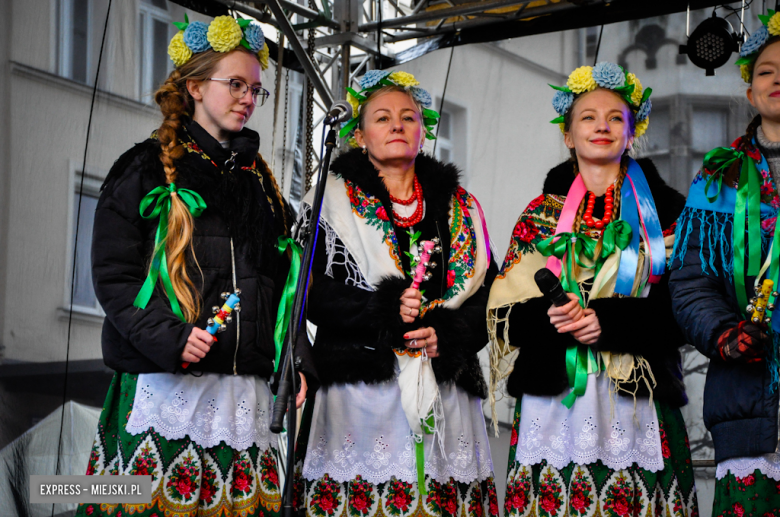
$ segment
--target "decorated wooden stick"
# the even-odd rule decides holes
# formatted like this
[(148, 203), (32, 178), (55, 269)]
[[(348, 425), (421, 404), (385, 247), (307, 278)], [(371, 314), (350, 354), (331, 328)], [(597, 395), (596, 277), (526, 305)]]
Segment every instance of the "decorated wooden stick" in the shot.
[[(233, 311), (240, 312), (240, 290), (236, 289), (235, 293), (222, 293), (221, 297), (226, 300), (221, 308), (214, 306), (212, 309), (214, 316), (208, 320), (206, 330), (212, 335), (216, 335), (216, 333), (226, 330), (226, 325), (232, 322), (232, 318), (231, 314)], [(182, 368), (188, 368), (190, 362), (182, 362)]]
[(433, 240), (427, 241), (422, 241), (419, 245), (420, 254), (415, 267), (415, 272), (412, 285), (412, 289), (419, 289), (421, 282), (429, 279), (431, 275), (427, 271), (428, 267), (434, 268), (437, 264), (430, 262), (430, 257), (432, 253), (441, 251), (438, 238), (434, 238)]
[(769, 303), (769, 299), (773, 292), (773, 281), (769, 279), (765, 279), (761, 285), (761, 287), (756, 286), (756, 297), (752, 298), (746, 309), (750, 316), (750, 320), (754, 323), (762, 323), (766, 319), (768, 324), (770, 322), (768, 317), (766, 317), (767, 312), (773, 310), (774, 306)]

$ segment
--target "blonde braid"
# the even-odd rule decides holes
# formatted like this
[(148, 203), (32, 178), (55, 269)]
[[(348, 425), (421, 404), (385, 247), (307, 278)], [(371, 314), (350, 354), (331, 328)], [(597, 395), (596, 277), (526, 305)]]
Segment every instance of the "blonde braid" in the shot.
[[(188, 273), (186, 265), (188, 252), (197, 261), (194, 252), (192, 238), (194, 227), (194, 218), (185, 204), (175, 192), (171, 196), (171, 207), (168, 217), (168, 232), (165, 244), (168, 270), (174, 292), (179, 303), (186, 321), (192, 323), (198, 319), (202, 308), (202, 302), (193, 282)], [(182, 125), (181, 118), (187, 114), (187, 98), (181, 90), (182, 76), (180, 70), (174, 70), (156, 93), (155, 100), (160, 107), (164, 119), (157, 133), (161, 149), (159, 157), (163, 165), (167, 184), (175, 183), (178, 177), (175, 161), (183, 156), (185, 149), (179, 142), (179, 135)]]

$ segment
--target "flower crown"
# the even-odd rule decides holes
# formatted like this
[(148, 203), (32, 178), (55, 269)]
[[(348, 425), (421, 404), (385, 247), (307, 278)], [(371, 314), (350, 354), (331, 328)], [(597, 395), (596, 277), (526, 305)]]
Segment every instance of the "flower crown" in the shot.
[(209, 49), (219, 52), (229, 52), (241, 45), (256, 54), (263, 71), (268, 68), (269, 49), (260, 26), (246, 19), (237, 19), (226, 15), (215, 17), (209, 25), (198, 20), (190, 23), (185, 13), (185, 22), (173, 22), (179, 31), (172, 39), (168, 48), (168, 55), (176, 67), (180, 67), (189, 61), (193, 54), (201, 53)]
[(649, 115), (652, 108), (652, 104), (649, 98), (652, 92), (651, 88), (643, 89), (641, 82), (634, 74), (626, 72), (621, 66), (610, 62), (601, 62), (593, 66), (583, 66), (575, 69), (569, 76), (565, 87), (550, 86), (557, 91), (552, 100), (553, 107), (559, 116), (550, 122), (558, 125), (563, 133), (564, 127), (565, 114), (570, 110), (576, 95), (591, 91), (600, 88), (609, 89), (619, 94), (626, 102), (634, 113), (636, 118), (635, 137), (641, 137), (646, 131), (649, 124)]
[(749, 37), (742, 46), (740, 52), (740, 57), (735, 64), (739, 66), (743, 80), (749, 84), (752, 80), (753, 68), (761, 48), (772, 36), (780, 36), (780, 12), (769, 9), (766, 15), (757, 15), (763, 25)]
[(370, 70), (359, 81), (361, 89), (360, 93), (347, 86), (347, 100), (353, 108), (353, 118), (342, 125), (339, 135), (340, 138), (348, 138), (349, 144), (353, 147), (358, 147), (353, 136), (358, 123), (361, 106), (365, 104), (370, 94), (386, 86), (397, 86), (409, 91), (414, 99), (423, 106), (422, 116), (427, 138), (432, 140), (436, 138), (433, 132), (433, 128), (438, 122), (440, 116), (436, 111), (428, 109), (432, 103), (431, 95), (425, 90), (419, 87), (419, 83), (412, 74), (400, 71), (393, 72), (381, 70)]

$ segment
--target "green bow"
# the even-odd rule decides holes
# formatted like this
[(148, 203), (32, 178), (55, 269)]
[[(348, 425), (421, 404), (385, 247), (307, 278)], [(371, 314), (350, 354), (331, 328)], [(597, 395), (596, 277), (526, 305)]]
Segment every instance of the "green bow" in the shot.
[[(745, 288), (745, 236), (747, 223), (748, 243), (748, 261), (747, 276), (758, 276), (761, 263), (760, 191), (759, 173), (754, 160), (741, 151), (732, 148), (718, 147), (706, 154), (703, 165), (705, 169), (712, 172), (705, 185), (705, 195), (710, 202), (714, 202), (719, 195), (722, 187), (722, 176), (735, 161), (741, 160), (741, 168), (737, 190), (734, 218), (733, 240), (734, 262), (734, 279), (738, 305), (743, 314), (747, 305), (747, 294)], [(714, 180), (717, 175), (717, 192), (712, 196), (708, 196), (708, 190)]]
[(633, 231), (630, 225), (625, 221), (620, 219), (609, 224), (605, 229), (602, 238), (602, 249), (597, 261), (595, 276), (598, 276), (599, 272), (603, 266), (608, 257), (614, 253), (616, 249), (624, 250), (631, 242)]
[(574, 261), (581, 267), (591, 269), (595, 266), (583, 262), (580, 257), (582, 256), (593, 261), (597, 240), (584, 234), (568, 232), (563, 232), (544, 240), (537, 245), (537, 249), (545, 256), (554, 256), (563, 262), (561, 282), (564, 290), (577, 295), (583, 308), (585, 304), (577, 280), (574, 274)]
[[(618, 249), (623, 250), (630, 244), (633, 230), (630, 225), (621, 219), (608, 224), (602, 236), (602, 249), (592, 266), (580, 260), (581, 255), (593, 262), (597, 240), (583, 234), (562, 233), (540, 242), (537, 248), (544, 256), (554, 256), (562, 260), (562, 285), (565, 291), (578, 295), (580, 303), (584, 308), (584, 302), (579, 285), (573, 274), (574, 262), (584, 268), (594, 268), (597, 277), (607, 258)], [(587, 345), (579, 344), (566, 348), (566, 368), (569, 384), (572, 390), (561, 402), (570, 409), (578, 396), (582, 396), (586, 391), (588, 375), (599, 370), (598, 363), (591, 349)]]
[(280, 367), (280, 357), (286, 333), (289, 327), (290, 321), (292, 314), (292, 307), (296, 292), (300, 274), (300, 268), (302, 257), (302, 248), (292, 239), (283, 235), (278, 237), (277, 248), (280, 254), (286, 253), (288, 246), (291, 250), (291, 263), (287, 278), (283, 289), (281, 298), (277, 313), (277, 317), (274, 331), (275, 353), (275, 372)]
[[(152, 295), (159, 276), (161, 277), (162, 283), (174, 313), (182, 322), (186, 321), (182, 312), (169, 277), (165, 247), (168, 231), (168, 217), (171, 207), (171, 196), (175, 194), (180, 198), (194, 217), (199, 217), (207, 206), (201, 196), (192, 190), (184, 189), (178, 189), (173, 182), (169, 185), (157, 187), (148, 193), (141, 201), (139, 211), (142, 218), (147, 219), (160, 218), (156, 232), (154, 250), (149, 272), (140, 291), (134, 301), (133, 305), (138, 308), (145, 309)], [(154, 204), (152, 211), (146, 215), (146, 210)]]

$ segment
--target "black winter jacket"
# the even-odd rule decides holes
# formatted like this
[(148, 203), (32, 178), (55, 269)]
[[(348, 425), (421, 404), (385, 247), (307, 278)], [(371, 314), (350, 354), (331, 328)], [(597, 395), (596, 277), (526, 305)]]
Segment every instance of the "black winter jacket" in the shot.
[[(657, 384), (653, 392), (654, 399), (679, 407), (688, 403), (682, 378), (680, 348), (686, 343), (675, 321), (668, 289), (668, 270), (658, 284), (653, 285), (647, 298), (605, 298), (589, 300), (588, 308), (595, 309), (601, 329), (600, 339), (591, 347), (595, 350), (640, 355), (648, 360)], [(510, 312), (509, 329), (510, 342), (522, 344), (514, 369), (507, 382), (507, 393), (519, 398), (523, 393), (554, 396), (569, 388), (565, 365), (566, 348), (580, 344), (570, 333), (559, 334), (546, 315), (551, 304), (545, 297), (530, 299)], [(639, 159), (639, 163), (648, 181), (665, 235), (671, 230), (685, 203), (685, 197), (664, 183), (650, 159)], [(567, 161), (555, 167), (548, 173), (543, 190), (544, 194), (566, 195), (574, 180), (573, 162)], [(596, 199), (594, 217), (600, 218), (603, 214), (604, 196)], [(637, 393), (641, 397), (650, 396), (645, 383), (640, 380)], [(627, 390), (633, 391), (636, 386), (627, 384)]]
[[(232, 139), (230, 149), (225, 149), (195, 122), (187, 122), (182, 140), (187, 143), (187, 152), (176, 161), (177, 187), (191, 189), (202, 196), (207, 207), (195, 221), (193, 244), (197, 265), (189, 255), (187, 265), (188, 273), (201, 296), (203, 309), (196, 324), (184, 323), (174, 314), (159, 282), (147, 307), (142, 310), (132, 305), (146, 277), (159, 219), (147, 220), (139, 215), (139, 203), (154, 188), (165, 184), (165, 176), (159, 156), (160, 147), (156, 139), (150, 139), (135, 146), (117, 160), (104, 183), (95, 216), (92, 251), (93, 281), (97, 297), (106, 314), (102, 336), (103, 357), (107, 366), (119, 372), (142, 373), (183, 371), (180, 357), (193, 326), (205, 328), (213, 306), (222, 306), (220, 293), (233, 291), (231, 259), (231, 236), (235, 247), (236, 284), (241, 291), (240, 340), (237, 344), (237, 317), (217, 338), (206, 357), (186, 370), (234, 374), (253, 374), (268, 379), (273, 373), (274, 344), (273, 332), (280, 295), (289, 267), (288, 258), (279, 256), (274, 246), (277, 237), (284, 232), (287, 207), (279, 202), (265, 164), (258, 154), (259, 138), (256, 132), (245, 128)], [(308, 342), (304, 339), (295, 346), (308, 380), (317, 382)], [(236, 153), (233, 172), (225, 164), (232, 152)]]
[[(404, 324), (400, 316), (400, 295), (412, 284), (409, 278), (385, 278), (374, 292), (358, 287), (349, 281), (346, 268), (332, 265), (332, 277), (325, 274), (326, 264), (325, 238), (321, 235), (315, 255), (308, 310), (309, 319), (318, 326), (314, 349), (315, 361), (323, 385), (360, 382), (377, 383), (394, 379), (395, 356), (392, 349), (403, 347), (403, 333), (426, 326), (435, 328), (440, 356), (431, 360), (438, 383), (454, 382), (473, 395), (486, 397), (487, 390), (476, 353), (488, 343), (485, 315), (490, 286), (498, 269), (492, 260), (482, 287), (456, 310), (439, 307), (429, 310), (423, 318), (413, 324)], [(459, 173), (455, 167), (421, 154), (416, 159), (415, 170), (422, 188), (426, 206), (424, 220), (413, 228), (422, 233), (420, 240), (428, 240), (435, 236), (440, 238), (443, 253), (432, 258), (439, 266), (429, 271), (434, 275), (420, 286), (429, 300), (439, 298), (447, 287), (446, 264), (450, 249), (450, 230), (449, 223), (450, 201), (459, 184)], [(377, 172), (366, 156), (357, 148), (337, 157), (330, 171), (356, 184), (366, 193), (378, 197), (384, 207), (392, 207), (389, 194)], [(404, 271), (410, 271), (409, 259), (405, 254), (409, 249), (409, 237), (405, 229), (394, 226)]]
[[(727, 271), (733, 268), (732, 257), (721, 255), (723, 250), (731, 254), (733, 214), (687, 208), (678, 222), (680, 243), (687, 241), (687, 246), (673, 256), (670, 288), (674, 309), (679, 323), (688, 339), (699, 351), (710, 359), (704, 393), (704, 422), (713, 437), (716, 463), (734, 457), (756, 456), (775, 451), (778, 443), (778, 390), (770, 391), (771, 381), (765, 361), (749, 364), (723, 361), (717, 349), (718, 337), (725, 331), (738, 325), (741, 320), (733, 278)], [(770, 237), (762, 231), (762, 261), (766, 258)], [(776, 215), (772, 210), (762, 210), (762, 221)], [(750, 289), (754, 284), (755, 277), (745, 277), (745, 285)], [(753, 294), (749, 289), (747, 297)]]

